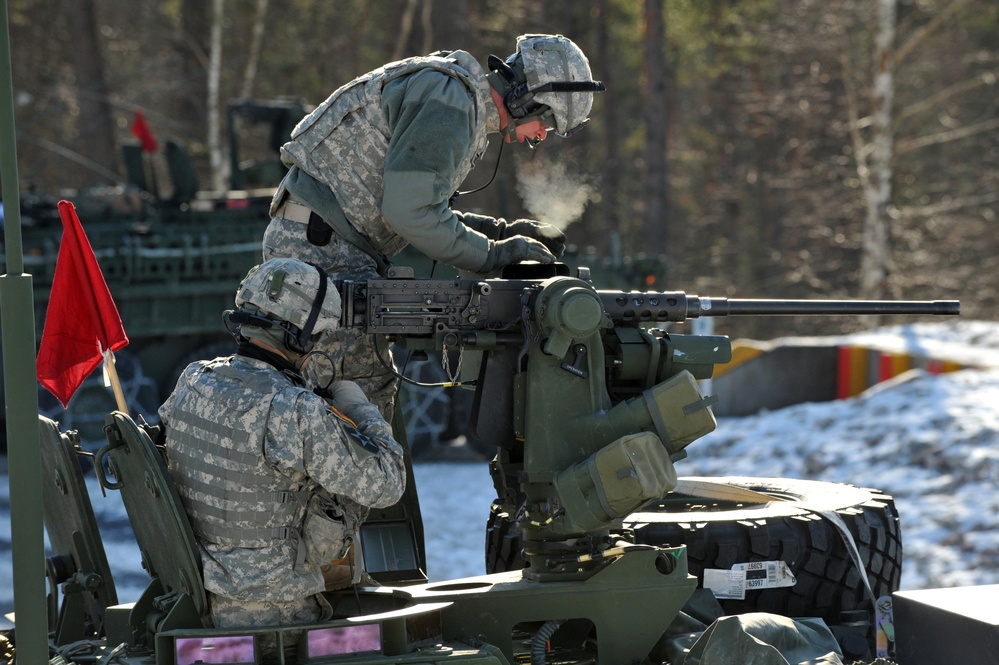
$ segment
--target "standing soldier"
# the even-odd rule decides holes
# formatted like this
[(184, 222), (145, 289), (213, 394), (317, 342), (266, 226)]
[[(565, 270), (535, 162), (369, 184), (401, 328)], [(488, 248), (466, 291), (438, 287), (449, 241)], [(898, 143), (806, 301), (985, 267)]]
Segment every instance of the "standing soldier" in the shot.
[[(540, 143), (550, 131), (566, 137), (586, 124), (594, 93), (604, 86), (592, 79), (587, 58), (572, 41), (560, 35), (524, 35), (518, 38), (516, 52), (504, 61), (490, 55), (488, 74), (467, 51), (440, 52), (387, 64), (340, 87), (297, 126), (280, 152), (290, 169), (278, 188), (271, 206), (272, 220), (263, 237), (263, 258), (294, 257), (321, 267), (333, 279), (365, 280), (384, 276), (389, 258), (410, 244), (432, 259), (479, 275), (525, 260), (551, 262), (562, 256), (566, 236), (553, 226), (532, 220), (506, 220), (452, 210), (455, 192), (487, 148), (487, 134), (501, 131), (504, 142)], [(336, 376), (355, 380), (390, 421), (397, 386), (385, 338), (373, 339), (361, 332), (344, 330), (340, 336), (341, 353), (336, 359)], [(328, 376), (316, 378), (320, 386), (333, 380)]]

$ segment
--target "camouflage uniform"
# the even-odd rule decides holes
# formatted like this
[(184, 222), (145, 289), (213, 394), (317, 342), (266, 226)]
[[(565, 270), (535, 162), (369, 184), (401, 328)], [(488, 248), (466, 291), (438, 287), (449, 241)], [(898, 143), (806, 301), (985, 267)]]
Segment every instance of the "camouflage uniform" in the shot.
[[(294, 130), (291, 141), (282, 148), (282, 158), (290, 168), (275, 195), (271, 210), (273, 218), (263, 238), (263, 259), (288, 256), (316, 264), (333, 278), (371, 279), (383, 272), (388, 258), (410, 243), (430, 257), (453, 266), (475, 272), (486, 263), (491, 240), (462, 223), (466, 215), (450, 210), (449, 199), (487, 148), (486, 133), (498, 131), (499, 118), (484, 71), (469, 53), (458, 51), (392, 62), (339, 88)], [(335, 341), (337, 378), (354, 380), (390, 419), (397, 382), (378, 359), (373, 345), (380, 346), (382, 358), (391, 363), (386, 341), (352, 330), (339, 330)], [(326, 242), (309, 242), (305, 223), (281, 215), (286, 200), (306, 205), (333, 229)]]
[(333, 413), (325, 401), (303, 386), (296, 377), (259, 358), (237, 355), (194, 363), (187, 368), (159, 412), (165, 427), (170, 471), (187, 510), (199, 545), (212, 617), (217, 626), (260, 625), (290, 620), (305, 621), (323, 619), (325, 601), (315, 595), (325, 589), (321, 565), (346, 553), (368, 508), (392, 506), (402, 495), (406, 482), (402, 448), (392, 438), (391, 429), (372, 403), (354, 405), (346, 415), (356, 424), (356, 429)]

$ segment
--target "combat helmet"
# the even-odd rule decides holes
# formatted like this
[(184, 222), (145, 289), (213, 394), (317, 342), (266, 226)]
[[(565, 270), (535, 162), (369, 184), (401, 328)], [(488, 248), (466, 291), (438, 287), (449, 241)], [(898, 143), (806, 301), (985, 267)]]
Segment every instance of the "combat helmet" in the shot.
[(338, 327), (341, 308), (340, 297), (336, 289), (329, 286), (326, 274), (315, 266), (292, 258), (279, 258), (269, 260), (251, 269), (241, 283), (235, 295), (236, 311), (227, 312), (228, 320), (240, 326), (249, 326), (262, 329), (294, 354), (307, 354), (312, 350), (319, 335)]
[(588, 122), (594, 92), (606, 90), (602, 82), (593, 81), (587, 58), (576, 44), (562, 35), (528, 34), (518, 36), (516, 52), (503, 61), (495, 56), (489, 56), (489, 69), (502, 77), (490, 79), (495, 85), (500, 84), (505, 106), (511, 117), (517, 120), (542, 118), (561, 136), (567, 136), (581, 128)]

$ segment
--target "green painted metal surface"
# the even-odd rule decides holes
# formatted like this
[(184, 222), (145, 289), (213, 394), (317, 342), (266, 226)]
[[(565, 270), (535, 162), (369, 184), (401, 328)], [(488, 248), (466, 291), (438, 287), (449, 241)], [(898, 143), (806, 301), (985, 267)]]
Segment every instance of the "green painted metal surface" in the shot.
[(19, 661), (23, 663), (48, 662), (47, 635), (48, 631), (44, 579), (44, 544), (42, 530), (41, 458), (38, 443), (36, 376), (34, 365), (34, 335), (32, 321), (32, 277), (23, 273), (17, 168), (7, 2), (0, 0), (1, 25), (0, 30), (0, 146), (0, 175), (5, 199), (8, 203), (4, 222), (5, 248), (9, 273), (0, 277), (0, 310), (3, 314), (2, 341), (9, 360), (4, 367), (5, 407), (7, 426), (13, 556), (15, 613), (19, 621), (18, 636)]

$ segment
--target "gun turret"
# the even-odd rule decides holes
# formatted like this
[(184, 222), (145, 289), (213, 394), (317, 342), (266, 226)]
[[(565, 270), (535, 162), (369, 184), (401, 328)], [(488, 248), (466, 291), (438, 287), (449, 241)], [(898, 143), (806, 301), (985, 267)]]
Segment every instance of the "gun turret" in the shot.
[(530, 566), (524, 575), (537, 580), (585, 578), (604, 565), (599, 552), (612, 550), (621, 518), (676, 486), (673, 462), (685, 456), (685, 446), (715, 428), (711, 397), (702, 396), (696, 380), (710, 378), (716, 364), (731, 361), (731, 344), (726, 336), (678, 335), (643, 324), (675, 322), (706, 316), (760, 315), (913, 314), (952, 315), (959, 313), (958, 301), (755, 300), (699, 297), (680, 292), (598, 291), (586, 278), (569, 276), (566, 265), (520, 265), (500, 279), (413, 279), (411, 270), (398, 269), (387, 279), (342, 283), (342, 325), (391, 336), (404, 348), (459, 351), (467, 374), (476, 368), (475, 395), (471, 417), (473, 434), (498, 450), (491, 472), (508, 514), (517, 515), (521, 537)]

